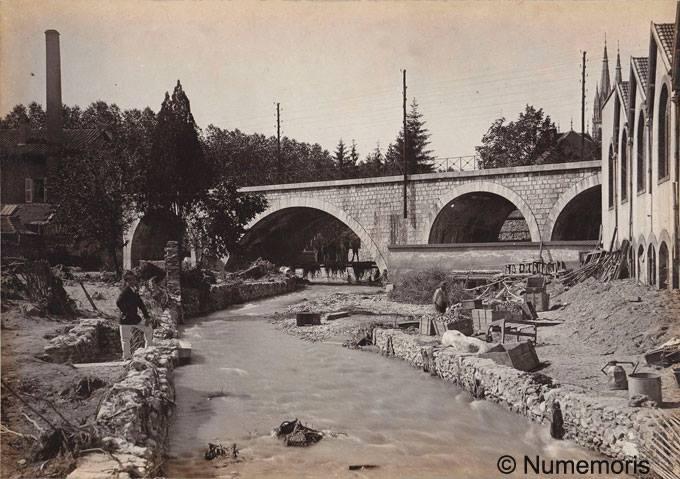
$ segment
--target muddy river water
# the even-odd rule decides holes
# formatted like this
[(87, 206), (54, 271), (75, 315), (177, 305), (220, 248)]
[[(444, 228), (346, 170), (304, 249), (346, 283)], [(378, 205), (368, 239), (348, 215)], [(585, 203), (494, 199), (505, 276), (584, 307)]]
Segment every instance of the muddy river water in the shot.
[[(520, 464), (524, 455), (546, 459), (599, 459), (596, 455), (569, 442), (551, 440), (547, 427), (534, 424), (489, 402), (473, 400), (470, 395), (455, 386), (412, 368), (403, 361), (385, 358), (370, 352), (349, 350), (336, 344), (308, 343), (277, 330), (265, 317), (275, 311), (283, 311), (287, 305), (333, 291), (330, 286), (314, 286), (305, 290), (248, 304), (188, 321), (182, 334), (193, 346), (192, 363), (176, 369), (177, 410), (170, 432), (170, 457), (166, 467), (167, 477), (357, 477), (380, 478), (386, 477), (471, 478), (522, 477), (519, 473), (504, 477), (498, 472), (497, 463), (501, 455), (512, 455)], [(269, 434), (282, 421), (297, 418), (314, 428), (344, 433), (336, 437), (328, 437), (310, 448), (288, 448)], [(238, 445), (244, 462), (236, 464), (204, 460), (203, 455), (209, 442)], [(370, 470), (348, 471), (348, 465), (371, 464), (380, 466)]]

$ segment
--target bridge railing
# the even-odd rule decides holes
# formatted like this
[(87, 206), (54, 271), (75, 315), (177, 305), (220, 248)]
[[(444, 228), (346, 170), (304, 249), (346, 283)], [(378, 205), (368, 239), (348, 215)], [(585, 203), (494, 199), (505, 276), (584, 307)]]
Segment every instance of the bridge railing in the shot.
[(467, 155), (465, 156), (458, 156), (437, 158), (431, 162), (434, 171), (438, 172), (461, 171), (472, 171), (481, 169), (480, 157), (477, 155)]

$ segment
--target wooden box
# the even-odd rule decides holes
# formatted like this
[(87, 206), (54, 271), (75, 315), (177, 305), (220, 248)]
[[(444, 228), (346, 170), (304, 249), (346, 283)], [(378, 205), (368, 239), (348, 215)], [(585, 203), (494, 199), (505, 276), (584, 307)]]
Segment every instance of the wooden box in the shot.
[(472, 309), (472, 317), (473, 323), (477, 331), (486, 332), (491, 322), (501, 319), (507, 318), (507, 311), (499, 311), (483, 309)]
[(320, 313), (305, 312), (301, 312), (296, 314), (296, 322), (297, 326), (301, 326), (320, 325), (321, 323), (321, 317)]
[(421, 335), (432, 336), (436, 334), (436, 333), (432, 319), (429, 317), (425, 316), (420, 318), (420, 323), (419, 332)]
[(461, 303), (461, 308), (464, 309), (470, 310), (482, 308), (482, 301), (481, 299), (477, 299), (471, 300), (473, 299), (469, 300), (463, 300)]
[(532, 342), (518, 342), (518, 343), (503, 345), (499, 344), (488, 351), (479, 355), (479, 357), (493, 359), (496, 363), (512, 367), (522, 371), (531, 371), (537, 368), (540, 364)]

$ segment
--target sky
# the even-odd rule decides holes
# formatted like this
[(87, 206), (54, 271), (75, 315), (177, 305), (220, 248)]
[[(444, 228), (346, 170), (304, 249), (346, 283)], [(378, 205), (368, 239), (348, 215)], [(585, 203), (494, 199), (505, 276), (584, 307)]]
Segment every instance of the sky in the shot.
[(213, 124), (221, 128), (276, 135), (276, 103), (280, 102), (282, 135), (334, 149), (341, 137), (346, 144), (355, 141), (362, 158), (379, 144), (383, 149), (394, 139), (402, 124), (402, 68), (407, 70), (407, 94), (409, 103), (415, 98), (429, 130), (433, 154), (441, 158), (473, 154), (491, 123), (500, 116), (514, 120), (527, 103), (544, 109), (563, 131), (580, 130), (582, 51), (587, 51), (586, 120), (592, 117), (593, 94), (600, 77), (605, 33), (607, 38), (612, 80), (618, 44), (626, 80), (630, 57), (648, 54), (651, 22), (674, 22), (676, 6), (675, 0), (588, 1), (584, 0), (526, 1), (254, 1), (178, 0), (152, 1), (0, 0), (0, 114), (5, 115), (16, 103), (45, 102), (45, 29), (57, 29), (61, 35), (62, 87), (64, 104), (86, 106), (97, 99), (118, 104), (122, 109), (150, 107), (157, 112), (165, 94), (180, 80), (191, 102), (193, 115), (201, 129)]

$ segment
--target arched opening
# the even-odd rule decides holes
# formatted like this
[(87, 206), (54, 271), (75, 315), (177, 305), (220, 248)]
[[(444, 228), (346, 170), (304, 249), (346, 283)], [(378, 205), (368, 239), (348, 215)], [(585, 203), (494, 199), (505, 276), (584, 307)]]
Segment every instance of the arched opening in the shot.
[(657, 128), (658, 134), (658, 180), (664, 179), (669, 176), (670, 138), (670, 110), (668, 88), (664, 83), (659, 97), (658, 110), (658, 124)]
[(641, 192), (645, 190), (646, 178), (645, 151), (645, 138), (644, 131), (645, 125), (643, 112), (641, 110), (637, 124), (637, 191)]
[(551, 235), (551, 240), (556, 241), (597, 240), (599, 236), (599, 230), (602, 218), (601, 205), (601, 185), (596, 185), (576, 195), (562, 210), (556, 220)]
[(654, 245), (650, 244), (648, 247), (647, 258), (647, 274), (648, 284), (652, 286), (656, 284), (656, 254)]
[(637, 273), (637, 277), (638, 281), (642, 281), (644, 280), (643, 275), (643, 270), (642, 266), (644, 262), (644, 246), (641, 244), (638, 249), (637, 258), (637, 268), (636, 266)]
[(148, 214), (142, 218), (134, 232), (131, 242), (131, 266), (134, 267), (138, 266), (140, 260), (160, 260), (164, 259), (166, 242), (173, 240), (176, 241), (183, 236), (183, 228), (173, 220), (164, 215), (154, 214)]
[(608, 207), (611, 208), (614, 206), (615, 174), (615, 158), (612, 144), (609, 148), (608, 159)]
[(630, 271), (629, 272), (629, 277), (632, 278), (636, 278), (636, 272), (637, 268), (636, 267), (636, 254), (634, 248), (631, 246), (628, 250), (627, 259)]
[(620, 181), (621, 201), (626, 201), (628, 196), (628, 172), (627, 139), (627, 134), (624, 129), (621, 139), (620, 152), (621, 150), (620, 173)]
[(658, 260), (659, 274), (659, 289), (667, 289), (669, 285), (669, 251), (665, 241), (660, 244), (659, 250)]
[(261, 257), (279, 265), (283, 265), (311, 270), (320, 267), (335, 270), (342, 270), (352, 264), (374, 261), (362, 247), (361, 239), (351, 228), (330, 213), (311, 207), (288, 207), (276, 211), (266, 216), (252, 226), (240, 242), (243, 254), (249, 258)]
[(531, 241), (530, 229), (526, 220), (515, 204), (498, 194), (486, 192), (472, 192), (458, 196), (444, 206), (433, 223), (429, 237), (429, 244), (464, 243), (480, 243), (510, 241)]

